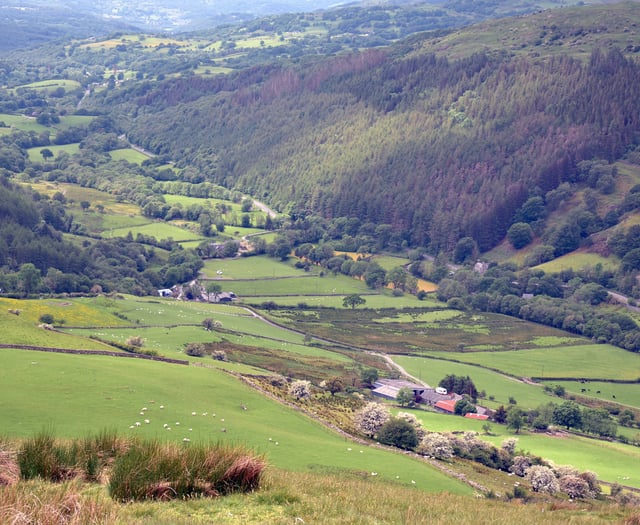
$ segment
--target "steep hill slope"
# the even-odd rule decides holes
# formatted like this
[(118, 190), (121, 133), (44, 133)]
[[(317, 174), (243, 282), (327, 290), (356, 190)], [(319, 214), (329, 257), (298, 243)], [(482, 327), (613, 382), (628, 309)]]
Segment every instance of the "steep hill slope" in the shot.
[[(391, 224), (412, 245), (428, 245), (434, 250), (451, 250), (460, 237), (471, 236), (483, 251), (501, 241), (521, 205), (533, 194), (544, 195), (563, 182), (575, 180), (578, 163), (596, 157), (614, 161), (637, 142), (640, 121), (640, 66), (634, 57), (638, 48), (609, 45), (620, 25), (627, 27), (628, 38), (633, 40), (636, 22), (640, 17), (640, 6), (636, 3), (553, 12), (497, 23), (490, 31), (508, 34), (524, 24), (536, 25), (553, 18), (552, 31), (558, 31), (584, 11), (583, 44), (577, 47), (568, 39), (546, 37), (535, 53), (515, 54), (506, 46), (460, 58), (437, 57), (432, 51), (439, 41), (416, 37), (394, 48), (320, 59), (292, 66), (262, 66), (224, 78), (204, 79), (185, 78), (105, 94), (103, 104), (121, 104), (133, 117), (128, 137), (145, 147), (197, 167), (208, 179), (255, 194), (284, 211), (307, 209), (328, 217), (355, 216), (366, 222)], [(610, 32), (606, 23), (597, 20), (616, 20)]]

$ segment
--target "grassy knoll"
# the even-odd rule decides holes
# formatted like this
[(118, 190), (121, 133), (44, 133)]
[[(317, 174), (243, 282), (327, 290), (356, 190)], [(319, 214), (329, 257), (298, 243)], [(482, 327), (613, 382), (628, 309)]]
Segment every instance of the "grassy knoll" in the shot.
[(640, 377), (640, 355), (609, 345), (585, 344), (586, 345), (524, 350), (508, 352), (494, 352), (458, 353), (448, 356), (456, 360), (473, 364), (478, 364), (500, 370), (513, 375), (528, 377), (539, 377), (551, 379), (558, 377), (575, 378), (604, 378), (634, 380)]
[[(271, 464), (293, 471), (326, 470), (368, 473), (375, 470), (385, 480), (394, 480), (400, 475), (400, 482), (408, 485), (413, 478), (418, 488), (436, 492), (471, 493), (470, 489), (419, 461), (397, 454), (354, 444), (300, 414), (266, 398), (227, 374), (209, 369), (127, 359), (126, 366), (118, 359), (98, 356), (51, 355), (33, 352), (8, 350), (3, 356), (3, 366), (0, 372), (3, 395), (0, 407), (0, 425), (7, 436), (28, 436), (48, 426), (60, 437), (80, 436), (104, 428), (111, 428), (123, 433), (180, 442), (185, 438), (204, 441), (217, 440), (243, 444), (265, 454)], [(26, 388), (30, 396), (23, 395)]]
[(131, 148), (124, 148), (110, 151), (109, 155), (114, 161), (123, 160), (133, 164), (141, 164), (145, 160), (149, 159), (148, 155), (147, 155)]
[[(523, 383), (494, 372), (474, 366), (456, 363), (448, 361), (415, 357), (395, 356), (394, 361), (404, 367), (409, 373), (435, 387), (447, 374), (452, 374), (470, 377), (479, 391), (486, 391), (487, 398), (480, 400), (481, 405), (496, 408), (501, 405), (508, 406), (510, 396), (517, 400), (518, 405), (527, 408), (535, 408), (541, 404), (555, 400), (550, 395), (546, 394), (541, 386), (536, 386)], [(493, 395), (494, 401), (488, 398)]]
[(563, 385), (568, 393), (597, 399), (605, 401), (614, 401), (619, 404), (626, 405), (640, 409), (640, 383), (625, 384), (590, 381), (583, 383), (576, 381), (558, 381), (551, 383)]
[(41, 153), (42, 150), (47, 149), (51, 151), (54, 155), (53, 160), (59, 157), (60, 153), (64, 152), (70, 155), (74, 155), (80, 151), (79, 147), (79, 143), (72, 143), (74, 144), (58, 145), (52, 145), (44, 147), (36, 147), (27, 149), (28, 156), (30, 161), (39, 163), (46, 162)]

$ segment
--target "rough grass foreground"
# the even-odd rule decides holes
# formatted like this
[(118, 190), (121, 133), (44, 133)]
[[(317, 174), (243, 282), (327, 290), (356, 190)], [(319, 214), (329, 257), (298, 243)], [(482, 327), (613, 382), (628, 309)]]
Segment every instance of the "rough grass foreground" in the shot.
[(34, 437), (24, 441), (18, 451), (15, 462), (11, 460), (10, 452), (1, 449), (4, 464), (2, 470), (13, 474), (7, 476), (5, 485), (14, 485), (18, 477), (27, 480), (38, 478), (54, 482), (77, 480), (93, 482), (108, 481), (109, 494), (117, 501), (186, 499), (195, 496), (215, 496), (252, 491), (258, 488), (265, 465), (264, 459), (241, 447), (219, 444), (165, 443), (149, 440), (124, 439), (107, 432), (91, 437), (69, 441), (56, 440), (50, 433), (42, 432)]

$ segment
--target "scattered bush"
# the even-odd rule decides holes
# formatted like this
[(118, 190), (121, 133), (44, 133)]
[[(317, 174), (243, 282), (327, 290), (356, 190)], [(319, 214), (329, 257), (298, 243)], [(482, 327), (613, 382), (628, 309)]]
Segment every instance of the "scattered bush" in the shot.
[(144, 344), (145, 341), (142, 337), (138, 336), (130, 336), (126, 341), (126, 345), (131, 346), (129, 347), (141, 348)]
[(501, 448), (509, 454), (512, 455), (515, 453), (516, 448), (518, 441), (516, 438), (507, 438), (502, 442), (501, 447)]
[(53, 315), (49, 313), (45, 313), (47, 314), (43, 314), (39, 317), (39, 321), (44, 324), (53, 325), (55, 320)]
[(293, 397), (298, 400), (306, 399), (310, 397), (311, 393), (311, 383), (306, 380), (297, 380), (292, 382), (289, 388), (288, 393)]
[(560, 485), (552, 469), (548, 467), (540, 465), (533, 465), (526, 472), (526, 476), (535, 492), (541, 492), (553, 494), (560, 490)]
[(530, 458), (526, 456), (514, 456), (513, 461), (510, 471), (511, 472), (520, 477), (524, 477), (527, 471), (531, 466)]
[(404, 419), (398, 418), (391, 418), (384, 423), (377, 433), (377, 438), (380, 443), (393, 446), (407, 450), (412, 450), (418, 445), (418, 439), (415, 428), (413, 425)]
[(221, 350), (215, 350), (211, 353), (211, 357), (215, 360), (222, 361), (227, 361), (227, 355), (225, 351)]
[(370, 402), (358, 412), (355, 415), (354, 421), (358, 429), (367, 436), (373, 437), (379, 430), (390, 418), (390, 414), (386, 407), (376, 402)]
[(424, 436), (418, 445), (417, 452), (422, 455), (429, 456), (442, 460), (449, 459), (454, 456), (454, 450), (449, 439), (446, 435), (438, 433), (429, 433)]
[(189, 343), (186, 345), (185, 352), (186, 354), (193, 357), (203, 357), (205, 353), (205, 346), (201, 343)]
[(587, 482), (579, 476), (573, 475), (568, 475), (560, 478), (560, 490), (572, 498), (587, 498), (589, 493), (589, 486)]

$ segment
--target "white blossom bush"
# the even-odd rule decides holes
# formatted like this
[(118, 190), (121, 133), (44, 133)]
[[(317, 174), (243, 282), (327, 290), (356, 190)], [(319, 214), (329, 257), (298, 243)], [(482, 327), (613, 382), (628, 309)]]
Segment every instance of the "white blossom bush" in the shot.
[(578, 475), (566, 475), (560, 479), (560, 490), (572, 498), (580, 498), (582, 499), (590, 497), (590, 492), (588, 483)]
[(554, 466), (553, 469), (555, 473), (557, 478), (560, 479), (566, 476), (579, 476), (579, 470), (572, 466), (568, 465), (561, 465), (559, 466)]
[(424, 437), (427, 433), (422, 424), (422, 421), (418, 420), (414, 414), (405, 412), (399, 412), (397, 417), (406, 421), (412, 425), (415, 428), (417, 437), (419, 441)]
[(513, 455), (515, 452), (518, 441), (517, 438), (508, 438), (504, 440), (503, 441), (501, 445), (502, 450), (506, 451), (509, 455)]
[(419, 454), (433, 457), (440, 460), (449, 459), (454, 456), (454, 450), (450, 440), (446, 435), (439, 433), (428, 433), (421, 440), (416, 450)]
[(311, 383), (306, 380), (297, 380), (293, 381), (289, 387), (288, 393), (293, 397), (298, 400), (306, 399), (310, 397), (311, 393)]
[(380, 404), (375, 402), (370, 402), (368, 404), (355, 414), (354, 421), (358, 429), (367, 436), (373, 437), (378, 431), (391, 417), (387, 408)]
[(513, 459), (513, 463), (509, 471), (520, 477), (524, 477), (527, 471), (531, 466), (529, 458), (525, 456), (515, 456)]
[(532, 488), (535, 492), (541, 492), (553, 494), (560, 490), (560, 484), (552, 469), (548, 467), (539, 465), (533, 465), (526, 472), (526, 477), (531, 484)]
[(601, 492), (601, 488), (595, 473), (591, 471), (586, 471), (578, 475), (584, 480), (585, 480), (589, 487), (589, 494), (585, 497), (592, 498), (596, 498)]

